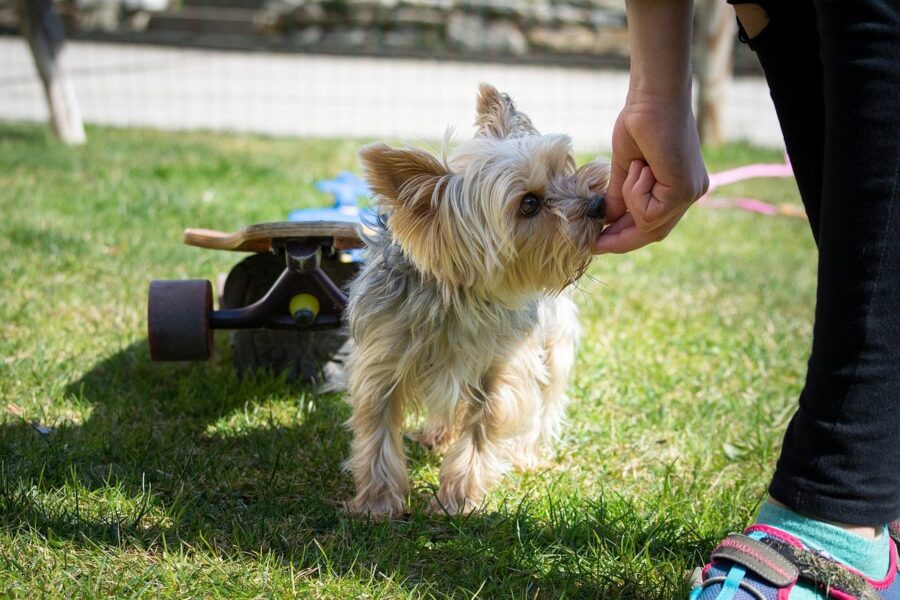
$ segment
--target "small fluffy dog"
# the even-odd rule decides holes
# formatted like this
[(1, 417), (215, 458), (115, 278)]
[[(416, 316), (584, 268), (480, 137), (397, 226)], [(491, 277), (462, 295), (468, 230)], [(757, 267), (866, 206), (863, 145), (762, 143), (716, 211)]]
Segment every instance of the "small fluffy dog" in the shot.
[(477, 105), (477, 135), (441, 160), (419, 149), (396, 149), (380, 143), (364, 147), (360, 153), (366, 176), (386, 221), (368, 241), (368, 262), (351, 285), (347, 320), (355, 345), (346, 363), (351, 406), (352, 452), (347, 464), (355, 479), (356, 496), (347, 506), (354, 513), (379, 518), (404, 513), (408, 482), (402, 430), (408, 408), (425, 413), (425, 427), (413, 438), (431, 449), (446, 449), (433, 510), (454, 514), (473, 510), (507, 467), (527, 468), (538, 463), (540, 447), (558, 435), (567, 401), (566, 390), (578, 335), (577, 311), (565, 290), (583, 274), (591, 259), (591, 247), (604, 225), (604, 197), (609, 171), (607, 163), (593, 162), (576, 169), (569, 137), (562, 135), (541, 135), (507, 97), (488, 85), (481, 85)]

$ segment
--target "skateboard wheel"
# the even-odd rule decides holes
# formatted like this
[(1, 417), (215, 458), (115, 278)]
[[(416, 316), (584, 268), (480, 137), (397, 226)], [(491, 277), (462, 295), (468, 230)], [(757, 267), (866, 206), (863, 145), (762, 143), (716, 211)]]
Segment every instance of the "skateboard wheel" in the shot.
[(212, 309), (212, 285), (206, 280), (155, 280), (150, 283), (148, 299), (148, 340), (151, 358), (156, 361), (175, 361), (208, 360), (212, 351), (213, 333), (210, 327), (209, 315)]
[(311, 325), (315, 320), (319, 312), (320, 307), (318, 299), (311, 294), (297, 294), (290, 301), (289, 308), (291, 316), (298, 325), (305, 326)]

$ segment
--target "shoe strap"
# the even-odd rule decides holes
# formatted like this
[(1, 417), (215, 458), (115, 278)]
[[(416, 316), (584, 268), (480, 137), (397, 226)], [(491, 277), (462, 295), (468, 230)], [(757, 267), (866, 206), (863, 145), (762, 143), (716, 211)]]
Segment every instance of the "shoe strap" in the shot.
[[(801, 578), (826, 591), (834, 590), (859, 600), (879, 600), (880, 596), (863, 576), (851, 571), (825, 553), (819, 552), (798, 546), (774, 536), (769, 535), (757, 541), (743, 534), (731, 534), (713, 550), (711, 558), (715, 560), (726, 560), (739, 565), (754, 573), (761, 579), (778, 588), (786, 588)], [(900, 526), (896, 535), (900, 545)]]
[(741, 534), (730, 534), (714, 549), (711, 555), (712, 560), (727, 560), (742, 566), (756, 574), (762, 579), (776, 587), (783, 588), (795, 582), (798, 578), (800, 573), (799, 568), (777, 550), (762, 542)]

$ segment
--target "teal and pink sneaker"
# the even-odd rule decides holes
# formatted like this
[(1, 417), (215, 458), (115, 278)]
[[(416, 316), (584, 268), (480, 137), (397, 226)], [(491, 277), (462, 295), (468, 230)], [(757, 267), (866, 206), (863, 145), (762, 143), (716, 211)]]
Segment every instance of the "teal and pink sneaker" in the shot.
[(731, 534), (713, 550), (710, 563), (694, 572), (694, 587), (689, 600), (788, 600), (792, 590), (800, 582), (814, 585), (823, 595), (834, 600), (900, 600), (900, 583), (897, 546), (900, 542), (900, 523), (890, 524), (889, 530), (893, 543), (889, 544), (890, 554), (890, 566), (884, 580), (874, 580), (853, 569), (834, 560), (828, 553), (810, 549), (794, 536), (768, 525), (753, 525), (742, 534)]

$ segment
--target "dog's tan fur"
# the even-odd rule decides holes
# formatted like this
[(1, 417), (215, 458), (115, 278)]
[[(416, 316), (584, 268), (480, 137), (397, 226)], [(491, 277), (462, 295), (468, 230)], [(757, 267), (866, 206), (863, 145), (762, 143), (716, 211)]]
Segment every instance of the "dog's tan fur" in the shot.
[[(591, 259), (590, 247), (603, 227), (602, 219), (586, 215), (590, 200), (606, 192), (608, 165), (592, 161), (576, 170), (568, 136), (539, 134), (508, 98), (489, 85), (480, 86), (476, 136), (443, 160), (419, 149), (394, 149), (382, 144), (369, 145), (360, 152), (367, 178), (388, 221), (368, 242), (368, 262), (351, 286), (347, 320), (355, 344), (347, 363), (353, 438), (351, 455), (347, 463), (355, 478), (356, 496), (348, 505), (350, 512), (377, 517), (398, 515), (405, 510), (408, 482), (402, 430), (407, 409), (417, 408), (426, 415), (425, 428), (415, 437), (426, 446), (446, 450), (434, 509), (456, 514), (478, 507), (488, 489), (510, 465), (526, 469), (537, 463), (541, 446), (559, 434), (567, 400), (565, 390), (573, 364), (578, 331), (577, 312), (565, 290), (583, 273)], [(520, 211), (523, 197), (530, 192), (543, 200), (539, 213), (527, 219)]]

